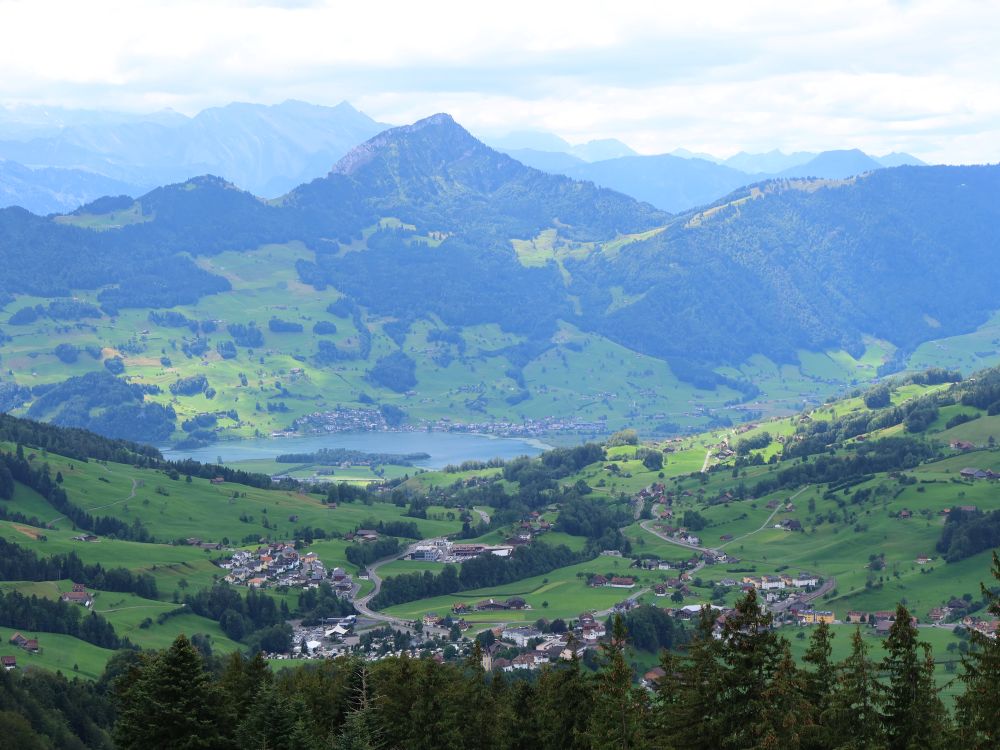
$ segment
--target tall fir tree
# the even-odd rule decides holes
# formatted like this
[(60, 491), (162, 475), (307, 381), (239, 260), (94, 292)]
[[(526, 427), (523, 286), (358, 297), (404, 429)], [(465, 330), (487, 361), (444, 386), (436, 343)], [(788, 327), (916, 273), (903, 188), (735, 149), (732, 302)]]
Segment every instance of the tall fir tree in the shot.
[[(1000, 633), (991, 637), (972, 629), (970, 636), (973, 647), (963, 659), (963, 670), (961, 679), (965, 686), (965, 692), (956, 699), (958, 725), (963, 746), (977, 750), (1000, 747)], [(1000, 594), (980, 583), (983, 598), (994, 620), (1000, 620)], [(1000, 555), (993, 551), (991, 574), (1000, 586)]]
[(782, 655), (773, 677), (763, 693), (765, 709), (758, 718), (754, 727), (755, 741), (752, 747), (759, 750), (800, 750), (812, 735), (815, 710), (808, 697), (807, 679), (797, 667), (792, 657), (788, 643), (784, 641), (782, 645)]
[(887, 750), (933, 750), (946, 747), (946, 714), (933, 678), (934, 665), (929, 645), (918, 641), (918, 632), (906, 607), (899, 603), (885, 646), (887, 653), (880, 666), (887, 680), (884, 714)]
[(882, 687), (879, 682), (876, 666), (868, 654), (868, 648), (863, 639), (860, 627), (852, 635), (852, 647), (849, 656), (837, 665), (836, 678), (826, 709), (820, 716), (820, 724), (823, 730), (824, 743), (820, 747), (841, 748), (845, 750), (873, 750), (884, 747), (884, 735), (881, 712), (882, 698)]
[(624, 621), (619, 613), (613, 619), (611, 636), (608, 642), (601, 645), (603, 663), (596, 679), (597, 700), (592, 707), (590, 727), (590, 733), (593, 750), (642, 750), (648, 746), (644, 737), (648, 700), (644, 691), (633, 684), (633, 671), (626, 658), (627, 633)]
[(222, 720), (225, 715), (221, 693), (213, 684), (204, 670), (201, 655), (182, 634), (173, 643), (170, 648), (125, 675), (119, 694), (120, 721), (116, 727), (116, 742), (122, 750), (145, 750), (149, 748), (168, 748), (179, 750), (218, 750), (231, 747), (228, 728)]

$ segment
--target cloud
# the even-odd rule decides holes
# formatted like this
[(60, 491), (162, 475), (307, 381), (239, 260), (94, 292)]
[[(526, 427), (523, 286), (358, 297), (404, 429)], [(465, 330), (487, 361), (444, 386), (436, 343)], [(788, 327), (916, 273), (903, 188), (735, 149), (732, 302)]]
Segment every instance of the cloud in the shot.
[(680, 146), (722, 154), (741, 150), (861, 147), (870, 151), (908, 150), (930, 159), (963, 162), (1000, 159), (1000, 51), (992, 33), (1000, 21), (1000, 8), (974, 0), (897, 2), (862, 0), (804, 3), (783, 1), (675, 3), (641, 2), (508, 2), (497, 4), (446, 1), (369, 3), (256, 0), (148, 1), (0, 0), (0, 102), (143, 110), (169, 106), (188, 112), (234, 100), (274, 102), (293, 97), (328, 104), (347, 98), (381, 121), (402, 122), (436, 111), (449, 111), (476, 132), (487, 134), (520, 129), (550, 129), (572, 141), (618, 136), (641, 151), (660, 152)]

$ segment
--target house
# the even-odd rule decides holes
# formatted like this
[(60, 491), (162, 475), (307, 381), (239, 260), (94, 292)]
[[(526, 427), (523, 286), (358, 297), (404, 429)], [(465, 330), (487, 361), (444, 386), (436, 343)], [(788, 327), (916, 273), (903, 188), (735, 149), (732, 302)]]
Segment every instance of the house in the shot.
[(636, 585), (634, 579), (630, 577), (613, 577), (607, 584), (608, 586), (618, 588), (632, 588)]
[(786, 530), (791, 531), (795, 531), (800, 532), (804, 530), (800, 521), (796, 519), (787, 519), (781, 524)]
[(213, 485), (222, 485), (225, 481), (224, 477), (220, 476), (216, 476), (210, 479), (210, 483)]
[(860, 611), (848, 611), (845, 617), (845, 623), (867, 623), (868, 619), (868, 615), (864, 612)]
[(536, 659), (534, 654), (529, 653), (519, 655), (512, 660), (509, 667), (505, 667), (503, 671), (512, 671), (516, 669), (534, 669), (537, 665)]
[(523, 598), (515, 596), (507, 599), (505, 603), (509, 609), (521, 610), (522, 609), (528, 609), (529, 606)]
[(654, 595), (658, 597), (666, 596), (667, 591), (666, 586), (662, 584), (658, 584), (653, 586)]
[(377, 531), (372, 529), (358, 529), (354, 534), (354, 539), (360, 539), (362, 542), (377, 541), (379, 535)]
[(9, 640), (10, 644), (23, 648), (28, 639), (18, 632), (15, 632)]
[(441, 622), (442, 618), (433, 612), (429, 613), (425, 614), (422, 620), (424, 626), (436, 626)]
[(65, 602), (74, 603), (78, 604), (87, 608), (91, 607), (93, 603), (93, 597), (86, 590), (83, 584), (79, 584), (73, 583), (71, 591), (61, 594), (60, 599)]
[(14, 670), (17, 665), (15, 656), (2, 656), (0, 659), (0, 664), (5, 670), (10, 671)]
[(833, 611), (805, 610), (798, 613), (799, 621), (804, 624), (813, 624), (821, 623), (833, 624), (835, 617)]
[(916, 559), (917, 564), (922, 565), (930, 563), (934, 559), (926, 555), (919, 555)]
[(541, 637), (542, 633), (533, 627), (523, 626), (522, 627), (506, 628), (502, 631), (502, 636), (503, 640), (508, 641), (520, 648), (526, 648), (530, 640)]
[(818, 577), (814, 575), (806, 573), (800, 573), (792, 578), (792, 585), (796, 587), (807, 588), (817, 586), (819, 582)]
[(608, 579), (602, 575), (598, 574), (592, 577), (590, 582), (590, 586), (595, 587), (599, 587), (608, 585)]
[(898, 517), (904, 520), (912, 518), (912, 512), (908, 509), (904, 509), (899, 512)]
[(949, 444), (950, 448), (957, 450), (966, 451), (973, 450), (976, 446), (972, 443), (967, 441), (957, 440), (952, 440)]
[(656, 685), (666, 674), (665, 670), (661, 667), (654, 667), (645, 673), (642, 681), (644, 686), (652, 690)]

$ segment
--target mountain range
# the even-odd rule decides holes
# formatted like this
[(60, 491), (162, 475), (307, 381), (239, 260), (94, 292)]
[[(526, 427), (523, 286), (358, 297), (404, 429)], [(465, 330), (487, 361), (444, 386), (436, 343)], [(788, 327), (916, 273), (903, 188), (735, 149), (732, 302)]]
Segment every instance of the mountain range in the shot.
[[(365, 404), (375, 399), (436, 415), (478, 412), (500, 419), (522, 413), (574, 414), (589, 387), (563, 380), (567, 359), (590, 347), (585, 366), (593, 374), (601, 350), (600, 376), (635, 394), (620, 410), (609, 396), (586, 396), (589, 412), (639, 421), (640, 409), (677, 408), (696, 389), (752, 398), (759, 390), (738, 370), (756, 356), (795, 366), (805, 352), (841, 351), (859, 359), (875, 337), (886, 361), (927, 341), (972, 331), (1000, 307), (992, 281), (1000, 266), (991, 232), (999, 218), (1000, 167), (896, 167), (842, 179), (782, 177), (744, 187), (700, 210), (673, 215), (614, 190), (533, 169), (477, 140), (446, 114), (381, 132), (340, 158), (329, 173), (266, 202), (218, 177), (201, 177), (132, 197), (102, 198), (68, 215), (42, 218), (19, 208), (0, 209), (0, 293), (8, 341), (0, 351), (15, 378), (41, 372), (30, 388), (57, 377), (43, 368), (60, 342), (95, 351), (95, 367), (117, 356), (110, 368), (156, 385), (165, 394), (188, 371), (204, 393), (218, 391), (216, 410), (240, 393), (225, 362), (260, 374), (260, 392), (285, 401), (294, 390), (277, 376), (294, 368), (322, 388), (288, 409), (306, 414), (313, 398)], [(165, 345), (154, 357), (137, 333), (147, 313)], [(278, 377), (277, 391), (268, 392), (263, 373)], [(456, 393), (481, 393), (456, 406)], [(168, 327), (190, 328), (181, 341)], [(253, 325), (272, 316), (267, 332)], [(42, 305), (23, 295), (53, 299)], [(577, 394), (560, 401), (552, 393)]]

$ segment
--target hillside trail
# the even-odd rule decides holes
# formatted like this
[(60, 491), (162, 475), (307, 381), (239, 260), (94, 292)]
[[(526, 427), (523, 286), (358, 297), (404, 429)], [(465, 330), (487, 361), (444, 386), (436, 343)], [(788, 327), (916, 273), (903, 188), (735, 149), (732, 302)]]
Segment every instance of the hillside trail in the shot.
[[(747, 538), (767, 528), (777, 513), (781, 511), (783, 504), (779, 504), (773, 511), (762, 525), (757, 529), (728, 541), (718, 547), (719, 550), (736, 542)], [(789, 497), (789, 502), (795, 499), (805, 491), (811, 487), (807, 485)]]
[[(85, 509), (88, 512), (114, 506), (128, 501), (134, 498), (138, 485), (137, 481), (133, 478), (131, 479), (132, 487), (130, 493), (126, 498), (110, 503)], [(68, 518), (64, 515), (62, 515), (57, 517), (47, 524), (51, 526), (59, 521)], [(109, 472), (111, 471), (105, 467)]]

